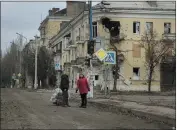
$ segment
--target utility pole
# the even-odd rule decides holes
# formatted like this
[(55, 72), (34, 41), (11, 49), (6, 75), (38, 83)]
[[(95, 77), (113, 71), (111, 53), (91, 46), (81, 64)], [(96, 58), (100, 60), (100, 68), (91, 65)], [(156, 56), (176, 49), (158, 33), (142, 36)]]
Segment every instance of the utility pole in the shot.
[[(89, 18), (89, 25), (90, 29), (88, 30), (90, 30), (90, 34), (89, 43), (87, 44), (91, 44), (90, 40), (91, 42), (93, 39), (93, 34), (92, 21), (92, 1), (87, 2), (89, 3), (89, 13), (88, 18), (89, 16), (88, 20)], [(91, 93), (91, 97), (93, 97), (93, 85), (94, 87), (93, 80), (93, 71), (92, 60), (93, 58), (91, 54), (90, 65), (90, 72), (91, 70), (90, 77), (90, 83), (91, 81), (90, 87), (91, 91), (90, 89)]]
[(21, 68), (21, 63), (22, 55), (21, 57), (22, 48), (23, 40), (21, 34), (20, 37), (20, 58), (19, 56), (20, 60), (20, 69), (19, 74), (21, 74), (22, 73)]
[(36, 50), (35, 53), (35, 76), (34, 87), (36, 90), (38, 86), (37, 81), (37, 61), (38, 47), (38, 41), (37, 41), (39, 37), (37, 35), (33, 37), (35, 37)]
[(21, 61), (22, 59), (21, 54), (23, 47), (23, 38), (26, 39), (26, 45), (27, 43), (27, 38), (21, 34), (19, 33), (15, 33), (21, 37), (19, 37), (20, 39), (20, 58), (19, 56), (20, 60), (20, 67), (19, 65), (20, 68), (19, 70), (20, 74), (19, 72), (20, 76), (22, 72), (21, 65)]

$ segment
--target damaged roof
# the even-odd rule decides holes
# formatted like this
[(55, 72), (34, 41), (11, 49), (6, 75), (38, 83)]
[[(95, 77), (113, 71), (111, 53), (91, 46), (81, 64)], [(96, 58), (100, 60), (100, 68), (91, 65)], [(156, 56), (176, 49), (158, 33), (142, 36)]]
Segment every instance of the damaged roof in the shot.
[(176, 5), (175, 7), (176, 2), (174, 1), (141, 1), (137, 2), (133, 1), (126, 1), (122, 2), (124, 1), (118, 2), (120, 1), (115, 2), (105, 1), (103, 2), (107, 4), (104, 5), (100, 3), (94, 6), (93, 8), (98, 8), (102, 7), (109, 8), (124, 8), (139, 9), (143, 8), (146, 9), (150, 9), (154, 8), (159, 9), (176, 9)]

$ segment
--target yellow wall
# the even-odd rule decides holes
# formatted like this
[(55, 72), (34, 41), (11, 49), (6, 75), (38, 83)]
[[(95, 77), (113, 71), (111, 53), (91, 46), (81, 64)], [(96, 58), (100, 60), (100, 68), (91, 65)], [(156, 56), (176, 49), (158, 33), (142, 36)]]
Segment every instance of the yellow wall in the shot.
[(54, 21), (51, 20), (47, 21), (47, 22), (45, 26), (45, 39), (44, 44), (47, 45), (48, 45), (49, 41), (49, 39), (53, 37), (53, 36), (57, 34), (60, 29), (60, 25), (61, 21)]
[[(117, 48), (124, 51), (126, 50), (130, 50), (134, 49), (132, 47), (133, 44), (139, 44), (140, 42), (141, 37), (144, 33), (145, 32), (146, 22), (153, 22), (153, 30), (155, 30), (158, 34), (158, 38), (162, 38), (162, 34), (164, 33), (164, 23), (167, 22), (171, 23), (171, 33), (176, 33), (176, 23), (175, 19), (154, 19), (136, 18), (121, 18), (117, 19), (111, 19), (114, 21), (120, 21), (121, 27), (121, 32), (119, 33), (122, 33), (126, 35), (126, 39), (119, 44), (116, 44)], [(141, 58), (134, 58), (132, 55), (132, 53), (134, 52), (130, 51), (126, 53), (123, 53), (125, 57), (125, 62), (124, 60), (123, 66), (124, 76), (128, 79), (133, 76), (133, 67), (140, 67), (140, 79), (142, 80), (146, 79), (147, 73), (144, 63), (145, 63), (145, 59), (144, 56), (145, 52), (144, 49), (141, 49)], [(134, 21), (140, 22), (140, 34), (134, 34), (133, 31), (133, 22), (136, 22)], [(102, 25), (100, 23), (98, 26), (98, 31), (99, 36), (103, 36), (108, 35), (110, 34), (104, 32), (106, 31), (104, 30)], [(160, 79), (159, 68), (157, 67), (155, 72), (154, 74), (155, 80), (159, 80)]]
[(48, 21), (46, 27), (46, 35), (49, 39), (50, 38), (53, 36), (57, 34), (57, 33), (60, 29), (60, 23), (62, 22), (58, 21)]

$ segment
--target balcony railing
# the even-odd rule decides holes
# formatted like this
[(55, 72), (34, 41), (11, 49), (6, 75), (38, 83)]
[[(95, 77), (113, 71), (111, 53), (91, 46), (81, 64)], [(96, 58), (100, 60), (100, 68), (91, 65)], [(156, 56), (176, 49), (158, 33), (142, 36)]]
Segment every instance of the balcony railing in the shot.
[(165, 33), (162, 35), (164, 40), (175, 40), (176, 38), (176, 33)]
[(56, 54), (59, 53), (61, 53), (61, 49), (57, 50), (56, 49)]

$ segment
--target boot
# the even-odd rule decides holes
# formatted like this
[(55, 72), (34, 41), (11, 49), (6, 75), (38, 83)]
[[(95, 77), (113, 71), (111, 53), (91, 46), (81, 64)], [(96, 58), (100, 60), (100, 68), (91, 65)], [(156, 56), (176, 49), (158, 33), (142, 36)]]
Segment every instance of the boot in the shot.
[(67, 107), (71, 107), (69, 104), (68, 99), (67, 97), (66, 101), (66, 105)]

